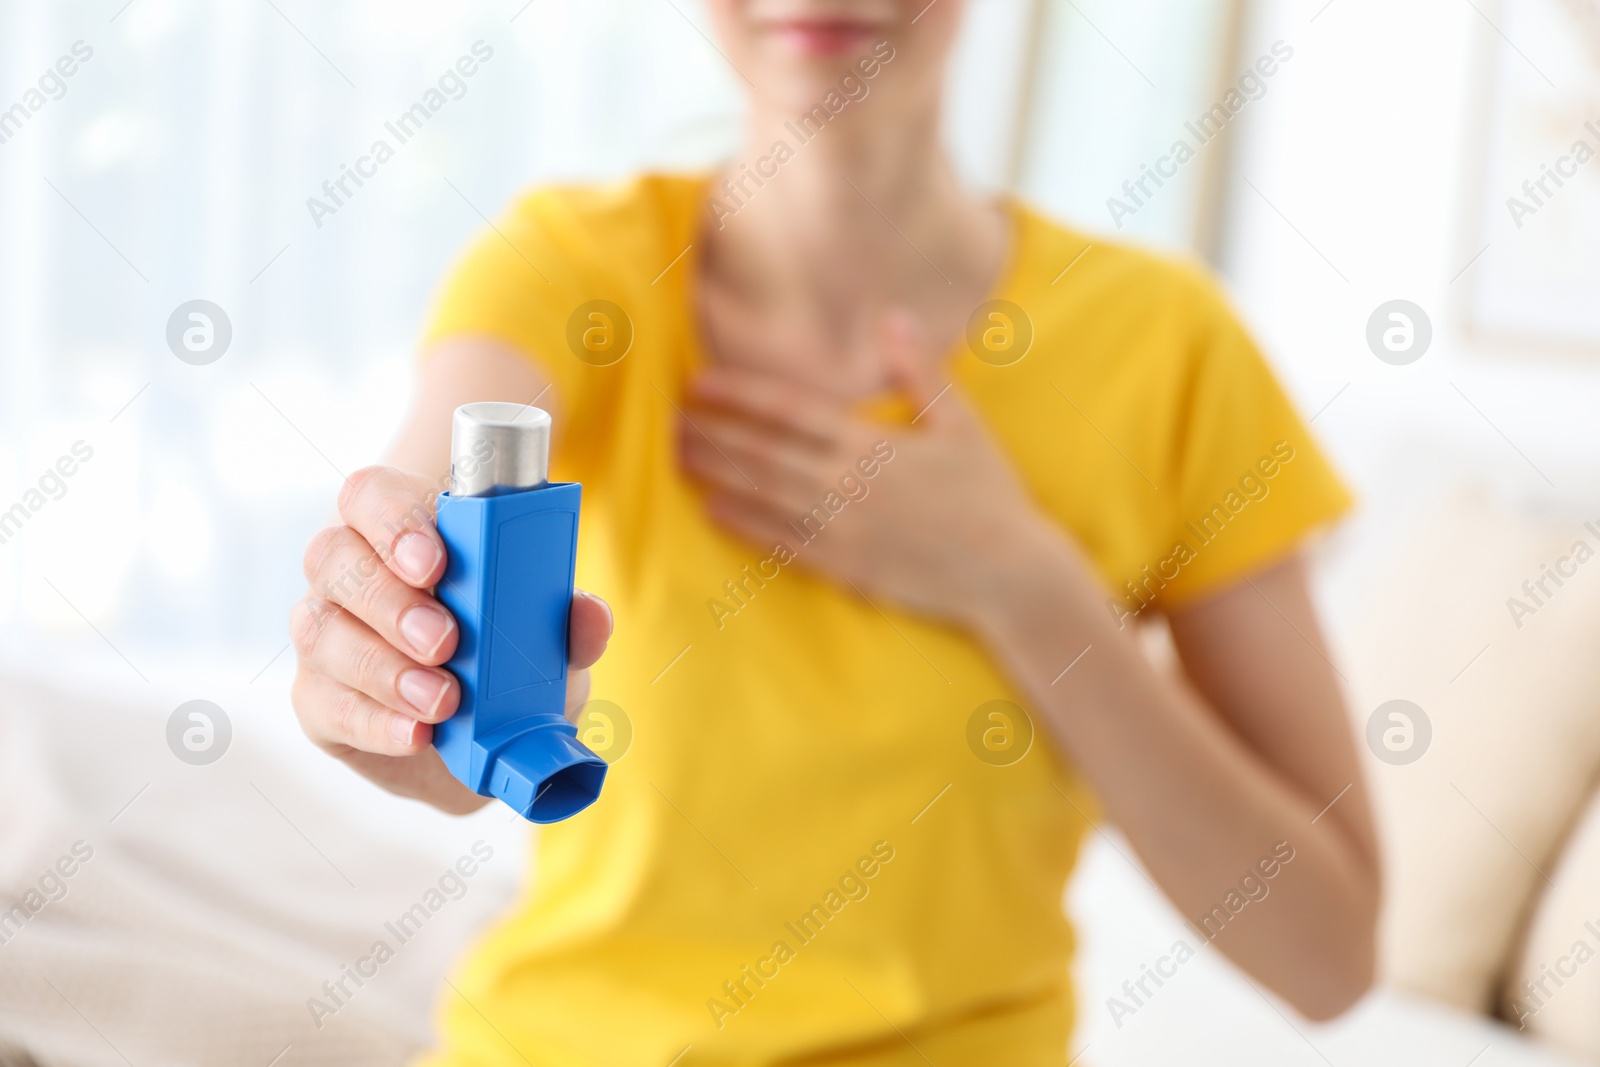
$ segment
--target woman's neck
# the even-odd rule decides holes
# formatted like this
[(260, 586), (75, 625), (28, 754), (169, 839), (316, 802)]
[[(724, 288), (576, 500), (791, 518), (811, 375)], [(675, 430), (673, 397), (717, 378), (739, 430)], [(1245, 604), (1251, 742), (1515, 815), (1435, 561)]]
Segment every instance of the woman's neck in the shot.
[(750, 146), (713, 184), (713, 194), (723, 194), (709, 238), (712, 265), (719, 278), (758, 302), (804, 299), (828, 317), (865, 306), (905, 303), (915, 306), (988, 288), (1006, 240), (997, 211), (961, 186), (940, 144), (936, 110), (893, 122), (868, 122), (851, 108), (871, 107), (871, 100), (849, 105), (823, 129), (802, 128), (796, 119), (774, 115), (753, 114), (745, 143)]

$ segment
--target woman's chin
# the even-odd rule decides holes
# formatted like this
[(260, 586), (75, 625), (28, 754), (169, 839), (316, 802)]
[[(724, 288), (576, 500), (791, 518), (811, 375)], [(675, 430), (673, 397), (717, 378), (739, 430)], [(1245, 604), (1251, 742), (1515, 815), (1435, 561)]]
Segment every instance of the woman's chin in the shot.
[[(803, 59), (792, 57), (786, 62), (763, 62), (749, 71), (757, 87), (757, 93), (764, 105), (774, 111), (793, 116), (804, 115), (819, 107), (826, 106), (829, 96), (852, 98), (860, 95), (860, 86), (863, 82), (853, 65), (858, 56), (854, 55), (842, 60), (836, 57)], [(871, 83), (865, 83), (873, 89), (879, 88)]]

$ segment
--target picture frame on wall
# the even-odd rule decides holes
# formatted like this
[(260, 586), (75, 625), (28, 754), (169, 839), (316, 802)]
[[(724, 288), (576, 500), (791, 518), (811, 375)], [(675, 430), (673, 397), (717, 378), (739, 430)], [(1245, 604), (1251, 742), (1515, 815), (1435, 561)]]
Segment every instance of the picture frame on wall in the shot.
[(1488, 21), (1473, 78), (1478, 90), (1467, 123), (1476, 129), (1467, 196), (1461, 270), (1452, 284), (1460, 288), (1467, 337), (1495, 351), (1553, 351), (1600, 355), (1600, 0), (1503, 0), (1481, 12)]

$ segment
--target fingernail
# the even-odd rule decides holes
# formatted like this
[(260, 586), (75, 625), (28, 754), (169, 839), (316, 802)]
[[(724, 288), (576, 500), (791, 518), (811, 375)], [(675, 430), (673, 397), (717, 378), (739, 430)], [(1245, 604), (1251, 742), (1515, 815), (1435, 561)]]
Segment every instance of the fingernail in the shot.
[(402, 745), (410, 745), (413, 741), (418, 723), (402, 715), (396, 714), (391, 719), (391, 735), (396, 742)]
[(426, 581), (432, 573), (442, 555), (442, 548), (434, 539), (416, 532), (408, 532), (399, 539), (394, 548), (393, 557), (403, 576), (414, 583), (419, 584)]
[(432, 605), (419, 605), (410, 609), (400, 617), (399, 628), (416, 653), (426, 658), (432, 658), (454, 627), (453, 619), (441, 609)]
[(431, 719), (436, 713), (449, 687), (449, 683), (436, 672), (422, 669), (410, 669), (399, 675), (398, 688), (403, 698), (425, 718)]

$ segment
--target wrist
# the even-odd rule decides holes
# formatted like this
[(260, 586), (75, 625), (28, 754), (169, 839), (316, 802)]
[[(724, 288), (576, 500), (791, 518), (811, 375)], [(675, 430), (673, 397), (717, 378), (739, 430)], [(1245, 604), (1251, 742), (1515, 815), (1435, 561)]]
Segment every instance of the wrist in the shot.
[(1030, 511), (1021, 520), (1007, 524), (1002, 538), (989, 555), (988, 565), (971, 605), (969, 625), (983, 640), (1001, 640), (1027, 626), (1041, 605), (1054, 605), (1059, 612), (1063, 597), (1071, 598), (1071, 587), (1081, 584), (1077, 579), (1084, 575), (1084, 566), (1077, 549), (1068, 536), (1044, 516)]

